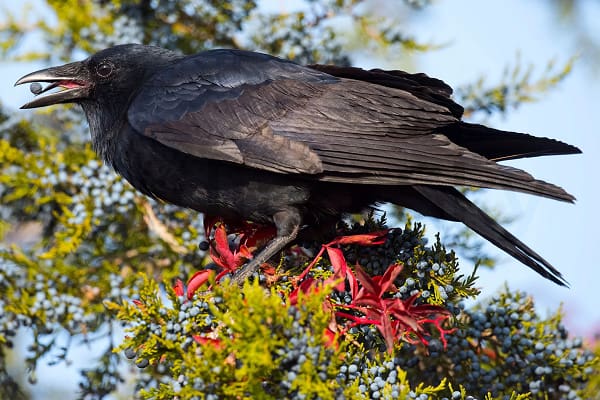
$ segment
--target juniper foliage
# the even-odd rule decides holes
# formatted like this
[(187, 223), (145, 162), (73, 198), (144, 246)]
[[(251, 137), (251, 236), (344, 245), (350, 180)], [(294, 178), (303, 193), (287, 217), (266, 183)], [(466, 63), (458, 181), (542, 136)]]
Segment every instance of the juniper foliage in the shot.
[[(207, 252), (197, 249), (204, 236), (202, 220), (198, 214), (144, 198), (98, 161), (87, 143), (87, 130), (78, 109), (62, 107), (28, 116), (0, 106), (0, 398), (28, 398), (19, 377), (9, 374), (10, 357), (22, 357), (31, 383), (41, 362), (59, 369), (69, 364), (77, 343), (103, 347), (102, 355), (81, 371), (77, 398), (101, 399), (119, 392), (134, 398), (280, 398), (551, 399), (594, 398), (599, 384), (596, 360), (580, 340), (569, 337), (559, 314), (543, 319), (535, 312), (531, 298), (508, 290), (467, 309), (462, 300), (477, 296), (471, 262), (459, 266), (455, 254), (442, 246), (440, 238), (428, 246), (419, 224), (389, 231), (385, 243), (375, 246), (337, 245), (353, 274), (356, 263), (370, 276), (383, 276), (390, 265), (400, 265), (394, 289), (383, 294), (384, 304), (407, 304), (444, 308), (450, 317), (438, 322), (423, 322), (420, 337), (405, 327), (394, 330), (392, 349), (380, 324), (366, 322), (364, 310), (351, 309), (356, 294), (348, 281), (343, 288), (330, 279), (337, 266), (327, 257), (320, 258), (303, 278), (325, 283), (306, 293), (299, 289), (297, 277), (312, 260), (298, 253), (288, 254), (273, 271), (267, 271), (240, 290), (213, 281), (191, 291), (190, 298), (177, 281), (194, 283), (194, 274), (204, 267), (215, 268)], [(212, 47), (241, 47), (256, 49), (304, 62), (352, 63), (352, 49), (362, 48), (406, 55), (436, 47), (410, 34), (410, 22), (430, 4), (425, 1), (394, 2), (394, 13), (382, 13), (364, 1), (306, 1), (302, 10), (285, 13), (266, 13), (253, 1), (222, 2), (193, 0), (175, 2), (118, 0), (48, 1), (39, 17), (25, 9), (18, 15), (6, 12), (0, 24), (0, 50), (6, 59), (56, 61), (125, 41), (156, 44), (189, 53)], [(474, 116), (507, 111), (551, 88), (568, 73), (570, 63), (535, 77), (521, 68), (497, 85), (481, 81), (458, 91), (459, 99)], [(345, 235), (365, 234), (384, 228), (384, 222), (371, 217), (346, 227)], [(41, 46), (25, 52), (19, 43), (33, 35)], [(29, 338), (24, 354), (11, 351), (20, 338)], [(352, 41), (341, 40), (349, 31), (356, 32)], [(123, 382), (134, 379), (133, 393)], [(444, 242), (461, 242), (454, 234)], [(313, 243), (314, 252), (324, 243)]]

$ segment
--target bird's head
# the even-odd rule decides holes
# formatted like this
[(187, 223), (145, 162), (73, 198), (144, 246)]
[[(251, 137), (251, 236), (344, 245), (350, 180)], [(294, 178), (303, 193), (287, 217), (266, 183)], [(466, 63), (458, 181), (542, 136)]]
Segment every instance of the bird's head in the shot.
[[(37, 89), (32, 85), (32, 91), (37, 97), (20, 108), (26, 109), (42, 107), (55, 104), (68, 103), (78, 103), (83, 104), (96, 102), (109, 104), (120, 103), (129, 99), (146, 77), (157, 69), (181, 57), (177, 53), (157, 47), (134, 44), (127, 44), (112, 47), (101, 51), (84, 60), (41, 70), (25, 75), (14, 84), (19, 85), (27, 83), (37, 84)], [(38, 83), (48, 83), (47, 87), (41, 87)], [(59, 87), (60, 91), (51, 91)]]

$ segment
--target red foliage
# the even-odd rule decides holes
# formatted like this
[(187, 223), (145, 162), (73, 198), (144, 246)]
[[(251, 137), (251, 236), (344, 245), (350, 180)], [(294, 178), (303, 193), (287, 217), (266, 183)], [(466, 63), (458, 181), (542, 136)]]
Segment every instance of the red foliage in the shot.
[(131, 301), (133, 302), (133, 304), (137, 306), (137, 307), (141, 309), (145, 309), (145, 305), (139, 300), (135, 299)]
[(173, 288), (174, 291), (177, 296), (179, 297), (183, 296), (184, 292), (184, 287), (183, 283), (179, 278), (176, 282), (176, 283)]
[[(344, 331), (353, 326), (371, 324), (377, 327), (385, 341), (388, 351), (392, 351), (395, 343), (399, 340), (414, 342), (416, 338), (426, 345), (429, 334), (425, 326), (432, 325), (438, 330), (442, 343), (446, 346), (445, 334), (452, 332), (443, 328), (441, 323), (450, 317), (450, 313), (443, 307), (425, 304), (414, 305), (419, 293), (406, 300), (393, 296), (399, 291), (394, 283), (404, 267), (399, 263), (391, 265), (384, 274), (371, 277), (358, 265), (354, 265), (354, 271), (348, 266), (341, 249), (335, 246), (352, 244), (366, 246), (385, 244), (386, 230), (369, 234), (340, 237), (329, 243), (324, 245), (313, 261), (299, 277), (297, 282), (302, 282), (289, 294), (293, 305), (297, 300), (298, 290), (307, 293), (320, 285), (332, 283), (337, 291), (344, 291), (347, 282), (352, 300), (349, 305), (340, 305), (330, 301), (334, 314), (341, 323), (351, 321)], [(333, 269), (333, 275), (322, 282), (312, 277), (306, 277), (326, 250)]]
[[(403, 301), (398, 295), (398, 289), (394, 283), (404, 267), (399, 262), (390, 266), (383, 275), (371, 276), (358, 265), (350, 269), (340, 247), (349, 245), (364, 246), (377, 246), (385, 243), (388, 230), (371, 233), (339, 237), (324, 245), (314, 259), (300, 275), (293, 280), (294, 288), (289, 294), (289, 304), (297, 305), (299, 294), (318, 293), (325, 285), (331, 285), (336, 290), (342, 292), (349, 288), (351, 299), (350, 304), (339, 304), (328, 298), (324, 306), (332, 312), (332, 321), (329, 328), (324, 332), (327, 342), (334, 345), (338, 336), (354, 326), (367, 324), (376, 326), (383, 338), (389, 351), (393, 350), (394, 344), (401, 340), (414, 343), (419, 341), (427, 345), (430, 334), (428, 326), (436, 329), (445, 348), (447, 344), (445, 335), (453, 331), (443, 328), (443, 323), (450, 317), (450, 313), (442, 307), (426, 304), (415, 304), (419, 293)], [(210, 254), (213, 260), (222, 270), (216, 277), (216, 281), (226, 274), (235, 272), (244, 262), (252, 257), (252, 251), (257, 244), (273, 236), (274, 229), (250, 223), (246, 223), (233, 227), (239, 236), (240, 244), (237, 249), (231, 250), (224, 223), (218, 220), (206, 218), (205, 223), (207, 239), (214, 230), (214, 237), (210, 241)], [(326, 279), (312, 277), (308, 275), (326, 251), (334, 273)], [(191, 299), (195, 291), (209, 280), (214, 271), (205, 270), (195, 273), (188, 282), (187, 296)], [(178, 295), (183, 295), (183, 285), (179, 281), (174, 289)], [(272, 275), (276, 272), (271, 267), (267, 272)], [(208, 341), (203, 337), (203, 344)]]
[(194, 335), (192, 336), (195, 341), (201, 345), (209, 345), (213, 346), (218, 349), (222, 349), (224, 346), (221, 340), (207, 337), (198, 335)]
[(325, 246), (342, 245), (351, 245), (370, 246), (374, 246), (383, 244), (386, 242), (389, 229), (379, 231), (363, 234), (344, 236), (339, 237), (330, 242)]
[[(277, 230), (272, 226), (267, 226), (246, 222), (235, 224), (228, 224), (229, 231), (237, 234), (240, 244), (237, 249), (232, 251), (228, 239), (228, 234), (225, 227), (225, 223), (220, 219), (206, 217), (204, 222), (206, 238), (209, 239), (210, 247), (210, 255), (213, 260), (222, 270), (215, 279), (218, 281), (224, 276), (230, 273), (234, 273), (240, 266), (253, 257), (252, 252), (259, 246), (266, 242), (274, 236)], [(214, 230), (214, 237), (210, 239), (213, 232)]]
[(226, 274), (235, 272), (236, 270), (248, 260), (252, 258), (251, 250), (242, 242), (236, 250), (232, 251), (230, 248), (226, 230), (224, 224), (219, 224), (215, 229), (215, 233), (214, 238), (211, 242), (210, 251), (210, 256), (217, 265), (223, 269), (218, 275), (217, 280)]
[(215, 272), (212, 270), (202, 270), (197, 272), (189, 279), (187, 287), (187, 299), (191, 299), (198, 288), (205, 284), (213, 276)]

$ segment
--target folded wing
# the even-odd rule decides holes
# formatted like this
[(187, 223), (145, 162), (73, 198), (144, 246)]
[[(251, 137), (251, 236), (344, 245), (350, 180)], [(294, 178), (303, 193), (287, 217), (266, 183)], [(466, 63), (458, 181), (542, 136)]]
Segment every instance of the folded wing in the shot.
[(198, 157), (215, 159), (282, 174), (300, 174), (323, 181), (386, 185), (462, 185), (515, 190), (572, 202), (573, 197), (557, 186), (537, 180), (522, 170), (497, 164), (494, 160), (550, 154), (578, 152), (577, 148), (552, 140), (523, 134), (499, 131), (458, 121), (463, 110), (450, 99), (451, 89), (440, 81), (421, 75), (412, 75), (396, 71), (365, 71), (357, 69), (308, 68), (262, 54), (230, 50), (217, 50), (186, 58), (164, 74), (158, 74), (146, 83), (131, 105), (128, 116), (131, 124), (138, 132), (171, 147)]

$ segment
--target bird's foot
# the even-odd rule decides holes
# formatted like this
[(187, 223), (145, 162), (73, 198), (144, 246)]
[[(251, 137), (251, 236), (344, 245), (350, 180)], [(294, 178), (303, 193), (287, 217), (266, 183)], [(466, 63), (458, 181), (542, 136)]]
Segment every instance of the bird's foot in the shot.
[(263, 264), (257, 258), (251, 260), (247, 263), (241, 266), (233, 275), (231, 279), (232, 284), (237, 284), (238, 286), (242, 286), (244, 282), (254, 274), (259, 271), (260, 267)]
[(239, 268), (234, 274), (231, 282), (240, 285), (253, 274), (258, 271), (262, 264), (268, 261), (272, 257), (280, 251), (294, 239), (297, 235), (299, 229), (298, 225), (292, 229), (290, 233), (284, 236), (277, 236), (270, 241), (262, 250), (255, 255), (253, 259)]
[[(287, 210), (276, 213), (273, 218), (277, 228), (272, 227), (246, 223), (243, 230), (237, 230), (241, 240), (237, 250), (232, 250), (227, 239), (227, 233), (223, 222), (219, 222), (215, 219), (205, 220), (206, 237), (210, 238), (214, 229), (214, 239), (210, 239), (209, 248), (211, 257), (215, 263), (225, 270), (218, 277), (233, 272), (232, 283), (241, 285), (260, 268), (262, 264), (266, 262), (296, 238), (299, 230), (299, 218), (298, 213)], [(252, 249), (264, 240), (268, 240), (267, 244), (253, 256)], [(242, 265), (246, 259), (250, 261)]]

